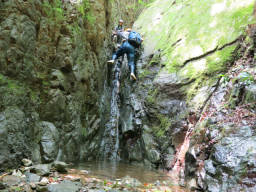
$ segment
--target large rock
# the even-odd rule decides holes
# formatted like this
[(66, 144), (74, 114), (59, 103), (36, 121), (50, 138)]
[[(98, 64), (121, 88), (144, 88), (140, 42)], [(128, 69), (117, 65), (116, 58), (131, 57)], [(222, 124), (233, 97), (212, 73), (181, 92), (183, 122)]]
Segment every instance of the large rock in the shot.
[(11, 175), (6, 175), (8, 176), (3, 177), (3, 183), (9, 186), (17, 185), (21, 183), (21, 181), (22, 181), (20, 177), (15, 176)]
[(41, 177), (39, 175), (28, 172), (26, 172), (25, 175), (27, 179), (28, 182), (31, 183), (39, 182)]
[(67, 164), (64, 162), (59, 161), (55, 161), (53, 164), (53, 166), (58, 172), (62, 173), (66, 173), (67, 171), (68, 164)]
[(0, 115), (1, 118), (0, 123), (0, 152), (1, 150), (0, 157), (0, 166), (5, 168), (10, 167), (14, 165), (19, 165), (24, 157), (30, 155), (29, 149), (27, 143), (28, 145), (28, 139), (25, 134), (26, 129), (29, 129), (26, 122), (26, 118), (24, 112), (22, 111), (17, 107), (10, 107), (3, 111)]
[(47, 163), (51, 162), (55, 160), (57, 156), (59, 147), (59, 133), (55, 126), (52, 123), (48, 122), (42, 122), (39, 124), (42, 135), (40, 141), (41, 152), (42, 162)]
[(62, 183), (58, 184), (50, 184), (48, 187), (48, 191), (51, 192), (79, 192), (81, 187), (81, 184), (72, 182), (70, 181), (63, 181)]
[(35, 166), (31, 167), (31, 172), (35, 173), (41, 176), (48, 176), (50, 173), (51, 165), (49, 164), (39, 164), (37, 165), (33, 165)]

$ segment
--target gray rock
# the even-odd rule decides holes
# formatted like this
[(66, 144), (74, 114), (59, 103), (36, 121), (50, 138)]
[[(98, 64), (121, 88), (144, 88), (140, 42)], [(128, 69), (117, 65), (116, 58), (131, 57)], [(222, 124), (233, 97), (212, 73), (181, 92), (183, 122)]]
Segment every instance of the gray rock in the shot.
[(22, 159), (22, 161), (25, 167), (26, 166), (27, 167), (32, 165), (32, 161), (28, 159)]
[(209, 176), (207, 176), (206, 178), (206, 182), (207, 186), (206, 184), (207, 188), (207, 191), (212, 192), (221, 192), (221, 188), (219, 184), (218, 180), (215, 179)]
[(25, 174), (28, 182), (31, 183), (39, 182), (40, 180), (40, 176), (39, 175), (27, 172)]
[(21, 178), (16, 176), (10, 175), (6, 175), (8, 176), (3, 177), (3, 183), (9, 186), (17, 185), (21, 182)]
[(53, 166), (58, 172), (62, 173), (66, 173), (67, 172), (67, 168), (66, 170), (67, 166), (69, 165), (64, 162), (59, 161), (55, 161), (53, 164)]
[(36, 191), (39, 192), (48, 192), (48, 187), (46, 186), (37, 185), (36, 187)]
[(25, 156), (30, 154), (28, 147), (26, 143), (29, 143), (28, 139), (25, 135), (25, 133), (28, 128), (26, 121), (25, 115), (23, 111), (16, 107), (8, 107), (6, 110), (1, 113), (0, 112), (0, 116), (4, 117), (2, 121), (0, 121), (0, 152), (1, 150), (0, 157), (0, 167), (4, 167), (6, 168), (19, 165), (22, 159)]
[(6, 188), (5, 183), (4, 185), (1, 181), (0, 184), (0, 190), (2, 190)]
[(49, 164), (37, 164), (39, 165), (35, 165), (31, 167), (31, 172), (35, 173), (41, 176), (48, 176), (50, 173), (51, 165)]
[(58, 184), (50, 184), (48, 187), (48, 191), (51, 192), (78, 192), (80, 190), (81, 186), (81, 184), (69, 181), (63, 181), (62, 183)]
[(214, 175), (216, 173), (216, 169), (213, 165), (213, 162), (211, 160), (207, 160), (206, 162), (205, 160), (205, 169), (207, 173)]
[(42, 186), (46, 186), (49, 182), (49, 180), (45, 177), (43, 177), (38, 184), (38, 185)]
[(157, 163), (160, 159), (160, 154), (157, 150), (153, 149), (148, 152), (149, 161), (151, 161), (153, 163)]
[(59, 133), (55, 126), (52, 123), (48, 122), (41, 122), (39, 126), (40, 126), (40, 130), (42, 131), (41, 142), (40, 140), (41, 149), (42, 162), (47, 163), (54, 161), (56, 159), (58, 152)]

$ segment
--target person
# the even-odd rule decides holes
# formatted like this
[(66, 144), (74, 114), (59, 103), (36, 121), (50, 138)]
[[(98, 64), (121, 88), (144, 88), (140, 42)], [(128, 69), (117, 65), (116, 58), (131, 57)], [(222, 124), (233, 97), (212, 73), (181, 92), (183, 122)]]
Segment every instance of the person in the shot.
[(115, 29), (116, 33), (118, 31), (123, 31), (123, 24), (124, 22), (121, 18), (118, 23), (118, 25)]
[(113, 54), (112, 58), (113, 59), (108, 61), (109, 64), (113, 64), (115, 60), (119, 58), (119, 57), (125, 55), (123, 54), (127, 54), (128, 61), (128, 65), (130, 69), (130, 75), (132, 79), (136, 80), (136, 77), (134, 72), (135, 70), (135, 66), (134, 62), (135, 58), (135, 48), (127, 41), (125, 41), (119, 48), (116, 53)]
[(131, 28), (127, 28), (127, 29), (121, 32), (120, 31), (118, 35), (121, 37), (122, 41), (123, 42), (127, 40), (128, 40), (129, 33), (132, 31)]
[[(130, 34), (135, 33), (133, 32), (131, 33), (131, 29), (129, 28), (128, 28), (125, 33), (123, 39), (124, 37), (124, 43), (118, 48), (117, 52), (113, 54), (112, 59), (113, 60), (110, 60), (106, 63), (112, 64), (114, 63), (116, 59), (117, 59), (125, 54), (127, 55), (128, 61), (128, 65), (130, 69), (130, 77), (134, 80), (136, 80), (135, 71), (135, 48), (139, 48), (135, 46), (136, 45), (132, 43), (129, 38), (130, 38)], [(143, 41), (143, 39), (140, 40)]]
[(118, 44), (122, 44), (121, 43), (122, 40), (121, 33), (125, 31), (124, 30), (123, 24), (124, 22), (121, 18), (118, 23), (118, 24), (117, 28), (116, 26), (112, 34), (112, 40)]

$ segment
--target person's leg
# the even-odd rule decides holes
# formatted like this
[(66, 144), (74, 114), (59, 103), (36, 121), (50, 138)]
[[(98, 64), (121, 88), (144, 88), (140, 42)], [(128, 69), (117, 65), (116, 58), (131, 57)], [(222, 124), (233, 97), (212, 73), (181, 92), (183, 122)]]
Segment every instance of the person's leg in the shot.
[(135, 80), (136, 80), (135, 71), (135, 66), (134, 61), (135, 57), (134, 52), (130, 52), (127, 54), (128, 58), (128, 64), (130, 69), (131, 75), (131, 77)]
[(124, 54), (124, 49), (122, 45), (117, 51), (117, 52), (112, 55), (112, 60), (109, 60), (107, 63), (113, 64), (116, 59), (117, 59)]

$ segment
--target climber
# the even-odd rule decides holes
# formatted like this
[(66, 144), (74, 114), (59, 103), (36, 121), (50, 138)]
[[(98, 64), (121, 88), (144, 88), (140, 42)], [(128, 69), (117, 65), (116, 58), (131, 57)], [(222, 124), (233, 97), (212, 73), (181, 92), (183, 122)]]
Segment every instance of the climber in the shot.
[(106, 63), (112, 64), (114, 63), (116, 59), (117, 59), (125, 54), (127, 55), (129, 68), (130, 68), (130, 77), (135, 80), (136, 80), (135, 71), (135, 48), (139, 48), (143, 40), (139, 34), (133, 31), (131, 31), (128, 36), (128, 40), (125, 40), (123, 44), (118, 48), (117, 52), (113, 54), (112, 59), (113, 60), (110, 60)]
[(118, 25), (112, 33), (112, 38), (115, 43), (120, 44), (121, 44), (122, 39), (120, 34), (124, 31), (123, 28), (124, 30), (123, 24), (124, 22), (121, 18), (118, 23)]
[(123, 31), (123, 24), (124, 22), (121, 18), (118, 23), (118, 25), (115, 29), (115, 31)]
[(131, 28), (127, 28), (127, 29), (119, 33), (119, 34), (121, 37), (123, 43), (125, 41), (128, 40), (129, 33), (132, 31)]

